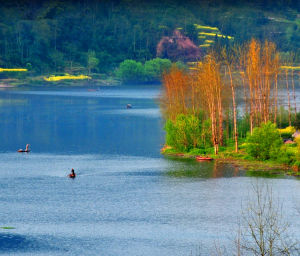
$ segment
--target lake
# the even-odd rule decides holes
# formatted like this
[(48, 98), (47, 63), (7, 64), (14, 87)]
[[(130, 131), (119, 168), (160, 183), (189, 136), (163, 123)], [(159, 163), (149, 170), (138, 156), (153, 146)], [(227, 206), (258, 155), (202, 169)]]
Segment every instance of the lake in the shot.
[[(209, 255), (216, 243), (231, 248), (238, 229), (238, 221), (241, 211), (241, 203), (251, 195), (251, 188), (258, 178), (248, 176), (245, 172), (230, 165), (217, 165), (213, 163), (198, 163), (192, 160), (182, 161), (164, 158), (160, 154), (160, 149), (164, 143), (163, 123), (158, 104), (160, 86), (118, 86), (120, 87), (74, 88), (31, 88), (5, 89), (0, 91), (0, 226), (15, 229), (0, 229), (0, 255), (133, 255), (158, 255), (163, 256), (196, 255), (200, 252), (204, 255)], [(300, 233), (299, 203), (300, 181), (294, 178), (276, 177), (272, 178), (259, 178), (259, 182), (270, 184), (278, 197), (284, 204), (284, 215), (292, 224), (292, 230), (299, 239)], [(28, 142), (31, 146), (32, 152), (21, 154), (15, 152), (20, 148), (24, 148)], [(73, 180), (66, 178), (72, 167), (76, 170), (77, 178)], [(188, 171), (193, 172), (193, 177), (182, 177), (176, 175)], [(133, 109), (126, 109), (126, 104), (132, 104)]]

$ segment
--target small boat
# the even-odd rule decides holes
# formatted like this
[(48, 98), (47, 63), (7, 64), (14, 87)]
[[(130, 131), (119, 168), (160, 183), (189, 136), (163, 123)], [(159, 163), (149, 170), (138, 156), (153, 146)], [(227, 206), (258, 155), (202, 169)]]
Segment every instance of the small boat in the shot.
[(70, 178), (74, 179), (76, 176), (74, 169), (72, 167), (71, 173), (67, 176)]
[(127, 109), (131, 109), (132, 107), (132, 105), (131, 104), (127, 104), (126, 107)]
[(20, 149), (16, 151), (20, 153), (26, 152), (30, 152), (29, 146), (31, 145), (29, 144), (27, 144), (25, 150), (24, 149)]
[(214, 159), (210, 157), (199, 156), (196, 156), (196, 160), (199, 161), (210, 161)]
[(68, 177), (74, 179), (76, 176), (76, 174), (69, 174)]

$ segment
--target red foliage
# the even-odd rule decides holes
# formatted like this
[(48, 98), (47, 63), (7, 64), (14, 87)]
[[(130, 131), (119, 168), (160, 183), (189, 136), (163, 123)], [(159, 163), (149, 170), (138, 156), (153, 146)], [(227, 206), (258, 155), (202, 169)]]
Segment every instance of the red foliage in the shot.
[(200, 55), (200, 49), (187, 37), (182, 35), (179, 30), (174, 30), (173, 34), (170, 38), (166, 36), (161, 39), (157, 45), (157, 56), (160, 57), (171, 59), (173, 61), (181, 60), (186, 61), (194, 61), (199, 59)]

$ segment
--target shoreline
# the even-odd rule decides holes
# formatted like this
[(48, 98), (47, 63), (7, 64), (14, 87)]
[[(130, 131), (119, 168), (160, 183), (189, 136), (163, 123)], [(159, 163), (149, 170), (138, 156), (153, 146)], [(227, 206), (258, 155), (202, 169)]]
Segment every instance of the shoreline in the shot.
[[(300, 172), (293, 169), (293, 167), (282, 164), (276, 163), (269, 161), (250, 160), (232, 157), (228, 157), (224, 156), (221, 152), (220, 155), (205, 155), (214, 159), (212, 161), (217, 163), (221, 163), (230, 164), (236, 167), (241, 168), (247, 171), (260, 172), (262, 173), (283, 174), (288, 176), (292, 176), (296, 178), (300, 178)], [(200, 155), (195, 155), (187, 153), (177, 152), (169, 152), (165, 147), (161, 149), (161, 154), (166, 157), (170, 157), (180, 159), (193, 159), (197, 162), (196, 157)]]
[(36, 75), (28, 76), (24, 78), (0, 78), (0, 88), (13, 88), (31, 86), (48, 86), (67, 87), (71, 87), (84, 86), (88, 87), (99, 86), (114, 86), (125, 85), (123, 86), (130, 85), (138, 85), (142, 84), (149, 85), (160, 85), (162, 81), (155, 81), (157, 80), (152, 81), (136, 82), (123, 82), (115, 76), (108, 76), (104, 78), (99, 78), (100, 74), (95, 73), (91, 75), (92, 79), (79, 79), (81, 80), (74, 79), (54, 81), (48, 81), (44, 80), (45, 75)]
[(46, 81), (44, 80), (44, 76), (40, 75), (36, 76), (29, 76), (25, 78), (17, 79), (19, 78), (14, 78), (6, 79), (8, 78), (0, 79), (0, 88), (13, 88), (31, 86), (52, 86), (63, 87), (92, 86), (116, 86), (121, 84), (121, 82), (117, 79), (113, 77), (109, 77), (106, 79), (93, 78), (89, 80), (83, 79), (85, 80), (75, 80), (69, 79), (71, 80), (51, 81)]

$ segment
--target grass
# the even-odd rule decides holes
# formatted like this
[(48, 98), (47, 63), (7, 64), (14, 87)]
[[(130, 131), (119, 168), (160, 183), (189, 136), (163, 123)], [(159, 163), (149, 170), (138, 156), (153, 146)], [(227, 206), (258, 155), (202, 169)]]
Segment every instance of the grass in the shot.
[(6, 226), (8, 227), (6, 227), (5, 225), (4, 227), (0, 227), (0, 228), (8, 230), (12, 229), (16, 229), (13, 227)]
[[(207, 151), (208, 153), (204, 154), (199, 150), (194, 149), (184, 153), (170, 147), (166, 147), (162, 149), (162, 154), (170, 157), (177, 158), (194, 159), (197, 155), (206, 156), (212, 157), (217, 163), (228, 163), (241, 168), (245, 170), (249, 171), (249, 175), (257, 175), (257, 172), (265, 172), (267, 176), (277, 175), (285, 173), (289, 175), (298, 176), (297, 172), (292, 171), (292, 167), (287, 165), (283, 164), (270, 160), (262, 161), (252, 158), (246, 153), (244, 149), (240, 149), (238, 153), (234, 152), (234, 146), (230, 145), (227, 147), (221, 147), (218, 155), (213, 154), (213, 148), (209, 148)], [(288, 151), (295, 152), (296, 148), (292, 146), (288, 147)], [(177, 174), (180, 175), (180, 172)]]

